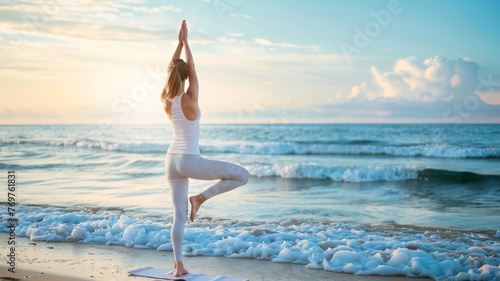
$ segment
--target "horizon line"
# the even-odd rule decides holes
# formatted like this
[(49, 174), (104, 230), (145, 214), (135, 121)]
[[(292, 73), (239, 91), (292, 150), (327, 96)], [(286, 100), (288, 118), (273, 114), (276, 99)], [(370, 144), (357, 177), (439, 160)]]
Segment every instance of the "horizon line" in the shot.
[[(323, 125), (346, 124), (425, 124), (448, 125), (491, 125), (500, 124), (500, 123), (490, 122), (492, 123), (475, 123), (471, 122), (455, 123), (447, 122), (449, 123), (431, 122), (370, 122), (372, 123), (349, 122), (341, 123), (343, 122), (334, 123), (336, 122), (314, 123), (306, 123), (308, 122), (300, 123), (289, 122), (285, 123), (266, 123), (257, 122), (253, 123), (200, 123), (200, 125)], [(40, 125), (104, 125), (97, 123), (33, 123), (31, 124), (0, 124), (0, 126), (20, 126), (27, 125), (25, 126)], [(170, 125), (170, 123), (163, 124), (161, 123), (113, 123), (108, 125)]]

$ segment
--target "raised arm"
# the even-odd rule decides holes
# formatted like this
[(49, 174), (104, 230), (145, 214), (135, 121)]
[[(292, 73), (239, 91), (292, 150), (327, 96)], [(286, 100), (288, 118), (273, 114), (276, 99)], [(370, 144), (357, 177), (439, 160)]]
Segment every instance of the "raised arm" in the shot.
[(188, 64), (189, 70), (188, 78), (189, 80), (189, 86), (187, 90), (187, 93), (190, 97), (192, 101), (198, 101), (199, 85), (193, 58), (189, 44), (187, 39), (188, 35), (187, 25), (184, 20), (181, 30), (181, 34), (180, 36), (184, 46), (186, 58), (186, 63)]
[(182, 51), (183, 46), (183, 42), (181, 41), (179, 41), (178, 45), (175, 51), (171, 60), (172, 61), (176, 60), (174, 59), (179, 59)]
[(183, 22), (179, 31), (178, 38), (179, 40), (178, 45), (175, 51), (171, 60), (172, 61), (176, 60), (174, 59), (179, 59), (182, 51), (183, 46), (182, 35), (183, 30), (184, 26), (184, 22)]
[[(182, 51), (183, 46), (183, 42), (181, 39), (182, 30), (184, 23), (183, 23), (180, 29), (178, 37), (179, 41), (176, 49), (173, 55), (170, 63), (172, 63), (175, 59), (179, 59)], [(164, 87), (161, 94), (161, 100), (165, 102), (166, 96), (166, 91), (165, 87)]]

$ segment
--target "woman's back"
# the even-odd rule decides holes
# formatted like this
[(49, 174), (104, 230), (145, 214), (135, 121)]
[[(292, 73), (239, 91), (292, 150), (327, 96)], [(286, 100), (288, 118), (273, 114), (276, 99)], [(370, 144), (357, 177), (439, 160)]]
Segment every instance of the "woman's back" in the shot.
[(200, 155), (200, 151), (198, 146), (199, 140), (199, 121), (201, 116), (201, 112), (198, 107), (198, 117), (194, 120), (187, 119), (182, 108), (182, 97), (185, 93), (184, 91), (179, 95), (175, 96), (172, 101), (171, 116), (170, 120), (173, 131), (173, 139), (168, 149), (167, 153), (180, 154), (196, 154)]

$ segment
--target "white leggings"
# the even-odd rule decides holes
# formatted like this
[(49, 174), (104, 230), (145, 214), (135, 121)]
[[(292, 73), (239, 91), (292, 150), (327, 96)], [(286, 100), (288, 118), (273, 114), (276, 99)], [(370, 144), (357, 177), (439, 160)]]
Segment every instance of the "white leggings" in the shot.
[(214, 196), (234, 189), (247, 183), (249, 179), (249, 172), (244, 168), (238, 165), (227, 162), (206, 159), (197, 154), (180, 154), (166, 153), (165, 169), (169, 186), (171, 190), (174, 214), (173, 225), (171, 231), (171, 237), (175, 261), (182, 261), (182, 247), (184, 232), (184, 227), (188, 214), (188, 178), (192, 178), (202, 180), (213, 180), (220, 179), (219, 181), (202, 192), (205, 198), (208, 199)]

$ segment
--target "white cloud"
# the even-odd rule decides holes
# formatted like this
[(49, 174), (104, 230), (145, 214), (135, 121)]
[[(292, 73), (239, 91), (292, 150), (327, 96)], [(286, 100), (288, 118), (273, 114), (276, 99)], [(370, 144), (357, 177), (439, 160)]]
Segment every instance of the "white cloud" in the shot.
[(375, 66), (371, 67), (373, 83), (362, 82), (352, 87), (350, 95), (341, 101), (317, 105), (317, 107), (326, 112), (335, 112), (345, 117), (365, 118), (361, 120), (371, 120), (375, 118), (387, 118), (377, 120), (396, 121), (409, 120), (431, 122), (462, 123), (469, 123), (498, 122), (500, 115), (500, 80), (491, 74), (484, 75), (485, 73), (478, 63), (468, 58), (449, 59), (437, 56), (423, 60), (419, 60), (414, 57), (396, 60), (391, 71), (381, 72)]
[(182, 9), (180, 8), (175, 7), (171, 6), (165, 6), (161, 7), (161, 9), (169, 11), (178, 12), (182, 11)]
[(451, 78), (451, 82), (450, 80), (452, 86), (455, 87), (458, 85), (462, 82), (459, 75), (457, 74), (456, 74)]
[(351, 92), (350, 98), (358, 97), (362, 97), (366, 99), (374, 99), (378, 97), (425, 101), (449, 100), (454, 99), (462, 99), (467, 95), (472, 94), (479, 83), (478, 78), (478, 74), (479, 64), (473, 60), (464, 58), (454, 59), (450, 59), (436, 56), (427, 59), (422, 62), (418, 61), (415, 57), (411, 57), (397, 60), (394, 64), (393, 71), (381, 72), (374, 66), (370, 67), (375, 87), (369, 87), (364, 83), (354, 86)]
[[(376, 98), (376, 94), (370, 91), (369, 92), (366, 85), (364, 82), (359, 85), (356, 85), (352, 87), (350, 95), (349, 94), (348, 99), (356, 98), (359, 99), (368, 99), (372, 100), (372, 99)], [(340, 98), (340, 94), (337, 94), (336, 97), (337, 99)]]
[(132, 10), (136, 11), (136, 12), (153, 13), (158, 13), (162, 11), (160, 9), (156, 7), (152, 8), (142, 7), (144, 6), (139, 7), (131, 6)]
[(234, 38), (230, 38), (222, 36), (220, 37), (215, 38), (220, 42), (225, 43), (235, 43), (237, 40)]
[(134, 17), (134, 15), (132, 13), (128, 12), (126, 13), (121, 13), (122, 16)]
[(106, 19), (110, 21), (114, 21), (118, 16), (115, 14), (109, 13), (97, 12), (99, 13), (92, 14), (88, 14), (87, 17), (92, 18), (102, 18)]
[(349, 98), (353, 98), (357, 96), (362, 92), (365, 92), (366, 90), (366, 85), (364, 82), (360, 85), (356, 85), (352, 87), (351, 93), (349, 97)]
[(486, 103), (496, 105), (500, 105), (500, 90), (496, 90), (498, 91), (486, 91), (480, 92), (478, 93), (482, 100)]
[(317, 50), (321, 47), (318, 46), (312, 45), (299, 45), (288, 43), (278, 43), (272, 42), (269, 40), (261, 38), (254, 38), (253, 41), (258, 44), (265, 46), (274, 47), (294, 48), (307, 48)]
[(141, 6), (142, 7), (130, 6), (131, 9), (137, 12), (154, 13), (158, 13), (162, 11), (162, 10), (169, 11), (178, 12), (182, 11), (182, 9), (177, 7), (171, 6), (166, 6), (149, 8)]
[(234, 13), (228, 13), (229, 16), (236, 17), (240, 17), (249, 18), (247, 19), (251, 18), (251, 16), (247, 14), (243, 15)]

